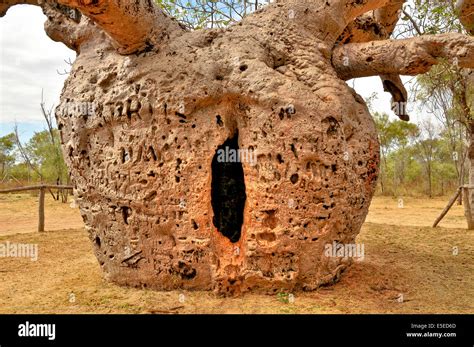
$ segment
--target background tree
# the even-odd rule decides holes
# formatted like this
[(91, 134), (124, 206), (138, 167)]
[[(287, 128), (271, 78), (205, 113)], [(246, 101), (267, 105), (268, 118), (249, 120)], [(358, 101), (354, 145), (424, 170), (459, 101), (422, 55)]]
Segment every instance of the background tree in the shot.
[[(68, 171), (62, 153), (59, 131), (54, 127), (53, 108), (46, 108), (45, 103), (42, 96), (40, 107), (42, 114), (46, 124), (46, 129), (36, 133), (24, 144), (20, 139), (17, 124), (14, 128), (14, 132), (10, 136), (16, 149), (16, 159), (12, 160), (17, 163), (12, 171), (18, 179), (26, 179), (29, 183), (31, 180), (59, 185), (68, 184), (69, 180)], [(50, 190), (52, 195), (55, 200), (61, 199), (63, 202), (67, 202), (68, 190), (58, 190), (55, 194)]]
[(8, 172), (9, 168), (15, 163), (15, 157), (14, 153), (15, 147), (15, 134), (11, 133), (0, 138), (0, 180), (4, 181)]
[[(443, 60), (442, 62), (425, 74), (417, 77), (418, 83), (417, 87), (413, 90), (415, 97), (422, 101), (430, 113), (436, 116), (445, 127), (445, 131), (450, 143), (452, 152), (457, 154), (452, 156), (451, 160), (455, 162), (459, 185), (464, 185), (464, 167), (465, 159), (468, 158), (469, 185), (474, 185), (474, 80), (474, 75), (471, 69), (459, 66), (459, 59)], [(467, 1), (438, 1), (416, 0), (405, 5), (403, 19), (398, 30), (398, 36), (425, 36), (431, 34), (440, 34), (450, 32), (455, 32), (473, 35), (474, 14), (472, 12), (472, 5)], [(470, 193), (469, 199), (471, 208), (474, 209), (474, 194)], [(474, 220), (467, 220), (470, 229), (474, 228)], [(465, 137), (468, 144), (467, 149), (464, 145)], [(465, 216), (474, 215), (472, 211)]]
[(157, 4), (161, 6), (167, 14), (181, 21), (187, 27), (191, 29), (212, 28), (220, 28), (225, 27), (232, 23), (239, 21), (248, 14), (253, 12), (267, 4), (274, 1), (268, 0), (156, 0)]
[[(403, 155), (403, 152), (412, 139), (418, 134), (419, 130), (415, 124), (405, 122), (398, 120), (390, 120), (389, 114), (382, 113), (382, 114), (375, 112), (373, 116), (377, 127), (380, 145), (381, 159), (381, 168), (379, 181), (382, 194), (386, 194), (386, 188), (385, 188), (388, 172), (389, 171), (388, 158), (390, 153), (400, 151)], [(393, 172), (394, 182), (396, 182), (397, 176), (396, 172), (402, 171), (397, 175), (402, 181), (404, 177), (405, 159), (396, 156), (391, 158), (400, 164)], [(394, 184), (394, 189), (393, 193), (396, 194), (396, 184)]]

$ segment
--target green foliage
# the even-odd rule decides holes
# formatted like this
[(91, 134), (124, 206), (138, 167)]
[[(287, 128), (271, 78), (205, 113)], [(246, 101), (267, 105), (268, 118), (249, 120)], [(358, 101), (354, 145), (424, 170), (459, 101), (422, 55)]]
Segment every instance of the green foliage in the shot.
[[(415, 0), (411, 2), (406, 3), (405, 10), (408, 15), (404, 14), (401, 18), (405, 23), (408, 28), (408, 31), (413, 35), (419, 34), (410, 21), (414, 20), (422, 34), (436, 34), (448, 32), (463, 32), (463, 27), (459, 20), (455, 7), (455, 1), (450, 0)], [(402, 30), (406, 31), (407, 27)]]
[(50, 133), (46, 130), (35, 133), (31, 139), (28, 142), (25, 147), (33, 164), (38, 168), (44, 180), (55, 184), (58, 181), (63, 182), (67, 181), (67, 168), (64, 162), (60, 146), (60, 141), (58, 129), (53, 129), (54, 142), (53, 144)]
[(225, 27), (234, 22), (240, 20), (248, 14), (253, 12), (257, 9), (269, 3), (269, 0), (155, 0), (157, 4), (161, 6), (166, 13), (178, 20), (190, 29), (213, 28), (220, 28)]
[(381, 150), (381, 163), (379, 181), (380, 193), (387, 195), (444, 195), (458, 185), (458, 173), (456, 169), (456, 163), (453, 159), (450, 140), (443, 131), (438, 131), (431, 122), (425, 122), (419, 125), (391, 119), (388, 115), (376, 113), (373, 115), (379, 135), (379, 139)]
[(383, 148), (385, 152), (401, 147), (405, 147), (409, 142), (409, 141), (418, 135), (419, 131), (418, 127), (414, 124), (399, 120), (390, 120), (388, 115), (384, 113), (382, 114), (376, 112), (373, 116), (378, 131), (380, 144)]
[[(472, 113), (474, 100), (473, 94), (465, 73), (457, 64), (457, 59), (445, 60), (434, 66), (428, 73), (416, 77), (416, 86), (411, 92), (427, 114), (425, 120), (435, 120), (439, 129), (434, 129), (431, 125), (422, 123), (419, 127), (419, 132), (408, 144), (406, 148), (401, 149), (397, 147), (387, 149), (385, 171), (383, 164), (381, 176), (385, 179), (385, 194), (396, 194), (400, 190), (422, 193), (430, 196), (438, 194), (444, 194), (464, 183), (469, 170), (466, 161), (467, 154), (466, 145), (471, 128), (469, 124), (474, 118)], [(441, 34), (451, 32), (466, 33), (459, 20), (456, 8), (456, 1), (450, 0), (413, 0), (405, 3), (403, 13), (395, 31), (395, 38), (411, 37), (428, 34)], [(410, 156), (410, 161), (404, 160), (399, 152)], [(403, 164), (393, 165), (394, 160)], [(404, 175), (404, 179), (398, 179)]]
[[(35, 133), (23, 147), (26, 154), (30, 161), (32, 167), (28, 165), (18, 150), (13, 151), (11, 155), (12, 159), (10, 163), (9, 172), (10, 176), (19, 181), (41, 181), (55, 184), (68, 182), (68, 171), (62, 155), (60, 144), (59, 131), (56, 129), (53, 130), (54, 141), (52, 140), (51, 135), (47, 130)], [(11, 139), (14, 147), (16, 149), (14, 138), (14, 134), (10, 134)], [(2, 137), (0, 140), (0, 147), (2, 142)]]
[(15, 160), (14, 152), (15, 148), (15, 134), (11, 133), (0, 138), (0, 179), (2, 179), (6, 172), (8, 168), (14, 164)]

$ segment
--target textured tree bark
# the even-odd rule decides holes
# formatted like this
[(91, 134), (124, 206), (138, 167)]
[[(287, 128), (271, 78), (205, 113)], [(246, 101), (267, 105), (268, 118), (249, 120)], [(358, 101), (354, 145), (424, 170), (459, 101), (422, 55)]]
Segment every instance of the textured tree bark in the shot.
[[(439, 57), (459, 58), (459, 63), (468, 65), (472, 55), (472, 41), (458, 34), (403, 41), (343, 44), (341, 37), (354, 20), (373, 10), (385, 35), (390, 32), (401, 1), (353, 0), (278, 1), (226, 29), (187, 32), (148, 1), (85, 1), (60, 0), (40, 3), (47, 16), (46, 31), (51, 38), (64, 42), (79, 53), (64, 87), (56, 115), (64, 153), (75, 187), (75, 194), (98, 261), (107, 277), (118, 284), (165, 289), (213, 289), (225, 293), (236, 293), (248, 291), (311, 290), (338, 280), (342, 272), (353, 262), (354, 257), (327, 252), (327, 247), (353, 245), (367, 213), (378, 175), (379, 147), (374, 123), (362, 98), (344, 82), (352, 76), (382, 75), (386, 88), (395, 94), (403, 90), (396, 75), (406, 72), (419, 73), (427, 70), (425, 57), (432, 66)], [(232, 150), (255, 153), (257, 162), (219, 163), (217, 151), (232, 142)], [(348, 51), (349, 67), (344, 64), (343, 51)], [(71, 9), (78, 9), (82, 16), (71, 15)]]
[(465, 109), (467, 126), (469, 137), (469, 145), (467, 151), (467, 156), (469, 172), (469, 188), (465, 188), (463, 191), (465, 204), (464, 205), (466, 219), (469, 231), (474, 229), (474, 121), (472, 120), (474, 116), (474, 97), (472, 97), (472, 93), (474, 84), (474, 73), (471, 72), (470, 74), (466, 76), (467, 84), (472, 86), (467, 88), (466, 89), (466, 94), (470, 93), (471, 98), (469, 99), (469, 95), (465, 95), (462, 101), (462, 107)]
[(36, 0), (3, 0), (1, 1), (0, 2), (0, 17), (3, 17), (11, 6), (17, 5), (19, 4), (23, 4), (38, 5), (38, 1)]
[(472, 35), (474, 35), (474, 1), (472, 0), (458, 0), (456, 6), (456, 7), (459, 12), (459, 17), (461, 22), (467, 31)]
[[(167, 16), (156, 6), (152, 0), (135, 1), (129, 0), (61, 0), (57, 1), (43, 0), (5, 0), (0, 5), (0, 16), (4, 15), (10, 6), (21, 4), (40, 5), (49, 9), (53, 8), (57, 11), (55, 15), (70, 20), (76, 19), (74, 13), (69, 9), (76, 9), (89, 18), (109, 36), (120, 54), (128, 54), (156, 49), (166, 41), (184, 32), (184, 28), (180, 26), (178, 22)], [(70, 23), (62, 26), (64, 38), (57, 37), (52, 38), (64, 40), (69, 47), (73, 46), (69, 41), (76, 38), (70, 32), (78, 30), (69, 28)], [(53, 11), (47, 11), (48, 17), (52, 16)]]
[[(474, 98), (472, 98), (474, 82), (474, 73), (471, 69), (466, 75), (466, 84), (464, 89), (466, 92), (461, 101), (462, 106), (466, 115), (466, 120), (469, 136), (469, 146), (467, 150), (467, 155), (469, 171), (469, 188), (463, 188), (465, 215), (469, 231), (474, 229), (474, 189), (471, 188), (474, 186), (474, 123), (472, 120), (474, 116)], [(464, 27), (470, 35), (474, 35), (474, 0), (459, 0), (456, 6), (459, 12), (459, 18)]]
[[(338, 43), (350, 43), (375, 41), (388, 39), (391, 35), (399, 18), (404, 0), (394, 1), (374, 11), (358, 17), (346, 27), (344, 31), (338, 39)], [(400, 119), (408, 121), (410, 116), (406, 113), (406, 105), (408, 98), (407, 92), (403, 84), (399, 75), (385, 74), (380, 76), (383, 85), (384, 91), (389, 92), (392, 96), (391, 104), (392, 108)]]
[[(333, 62), (339, 77), (346, 80), (352, 78), (386, 74), (415, 75), (425, 73), (441, 59), (447, 59), (464, 68), (474, 68), (474, 38), (455, 33), (449, 34), (429, 35), (402, 40), (390, 40), (348, 44), (336, 48), (333, 53)], [(349, 62), (344, 64), (345, 60)]]

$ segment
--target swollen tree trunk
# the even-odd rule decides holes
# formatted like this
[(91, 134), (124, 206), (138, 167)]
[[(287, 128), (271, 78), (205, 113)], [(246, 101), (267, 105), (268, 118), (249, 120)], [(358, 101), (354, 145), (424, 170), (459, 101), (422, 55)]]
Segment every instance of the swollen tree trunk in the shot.
[[(404, 1), (374, 0), (281, 0), (247, 17), (240, 23), (224, 29), (187, 32), (175, 21), (169, 18), (150, 0), (44, 0), (41, 5), (48, 18), (45, 28), (50, 37), (76, 50), (78, 57), (65, 84), (56, 116), (61, 135), (63, 152), (76, 188), (75, 194), (99, 263), (109, 279), (121, 284), (162, 289), (213, 289), (226, 293), (254, 290), (267, 291), (302, 289), (309, 290), (335, 282), (352, 261), (352, 257), (336, 254), (342, 244), (353, 244), (364, 220), (375, 189), (380, 155), (375, 125), (362, 98), (344, 82), (349, 78), (379, 75), (395, 102), (405, 102), (406, 92), (398, 75), (424, 73), (441, 58), (457, 60), (460, 66), (474, 67), (474, 39), (458, 34), (427, 36), (401, 41), (388, 40)], [(94, 112), (85, 116), (73, 106), (78, 103), (90, 104)], [(1, 13), (21, 1), (7, 0), (0, 5)], [(80, 14), (71, 16), (71, 9)], [(375, 25), (364, 26), (367, 20)]]

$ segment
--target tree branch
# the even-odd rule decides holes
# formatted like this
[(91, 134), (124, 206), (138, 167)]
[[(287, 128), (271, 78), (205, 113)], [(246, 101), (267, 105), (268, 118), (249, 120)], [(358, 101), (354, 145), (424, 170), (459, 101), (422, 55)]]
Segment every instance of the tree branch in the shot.
[[(372, 12), (366, 13), (358, 17), (345, 28), (344, 32), (338, 40), (338, 42), (343, 42), (344, 44), (358, 42), (367, 42), (388, 39), (392, 33), (398, 20), (403, 4), (406, 0), (396, 0)], [(408, 99), (407, 92), (398, 74), (385, 74), (380, 76), (385, 92), (389, 92), (392, 96), (391, 104), (392, 108), (397, 105), (404, 105)], [(408, 121), (410, 116), (405, 112), (407, 107), (397, 107), (396, 112), (400, 119)]]
[(407, 11), (403, 10), (402, 12), (408, 19), (412, 24), (414, 28), (418, 35), (423, 35), (419, 26), (413, 18)]
[(386, 75), (380, 75), (381, 80), (385, 91), (390, 93), (392, 97), (391, 101), (391, 105), (392, 109), (395, 113), (401, 120), (407, 121), (411, 120), (407, 112), (407, 110), (405, 106), (408, 100), (408, 94), (399, 75), (397, 74), (390, 74)]
[(385, 6), (391, 5), (400, 1), (398, 0), (368, 0), (364, 1), (356, 0), (340, 0), (339, 3), (341, 3), (344, 9), (345, 17), (348, 23), (353, 21), (353, 20), (361, 15), (370, 11), (379, 9)]
[(51, 34), (52, 39), (64, 42), (69, 47), (77, 50), (78, 43), (82, 43), (83, 39), (90, 36), (91, 23), (85, 20), (75, 21), (81, 27), (69, 26), (71, 20), (75, 20), (69, 11), (63, 9), (76, 9), (89, 18), (107, 33), (112, 40), (119, 53), (124, 54), (129, 54), (152, 50), (165, 41), (183, 32), (183, 27), (176, 21), (168, 16), (151, 0), (25, 0), (3, 0), (0, 4), (0, 16), (4, 15), (10, 7), (19, 4), (25, 4), (40, 5), (49, 19), (55, 23), (56, 28), (62, 28), (58, 30), (52, 27)]
[(184, 31), (177, 21), (169, 17), (150, 0), (58, 0), (58, 2), (67, 6), (78, 9), (83, 14), (89, 17), (111, 37), (120, 54), (129, 54), (151, 50), (163, 42)]
[(399, 19), (403, 4), (407, 1), (405, 0), (395, 0), (390, 2), (385, 6), (380, 8), (375, 11), (375, 20), (379, 23), (384, 27), (387, 34), (386, 38), (390, 37)]
[(414, 75), (425, 73), (442, 58), (447, 59), (461, 67), (474, 68), (474, 38), (455, 33), (436, 35), (427, 35), (410, 39), (377, 41), (365, 43), (354, 43), (336, 47), (333, 51), (332, 63), (339, 77), (345, 80), (353, 78), (387, 74)]
[(457, 5), (456, 3), (456, 8), (459, 14), (459, 18), (461, 22), (468, 32), (472, 35), (474, 35), (474, 0), (458, 0)]
[(38, 0), (1, 0), (0, 3), (0, 17), (3, 17), (7, 12), (9, 8), (15, 5), (22, 4), (38, 5)]
[(100, 37), (101, 41), (110, 44), (109, 40), (105, 35), (103, 31), (98, 29), (88, 17), (82, 16), (81, 12), (75, 9), (59, 4), (54, 1), (49, 0), (41, 4), (43, 12), (47, 17), (49, 19), (44, 23), (45, 31), (50, 38), (55, 41), (64, 43), (67, 47), (80, 53), (82, 46), (86, 43), (91, 41), (95, 38)]

